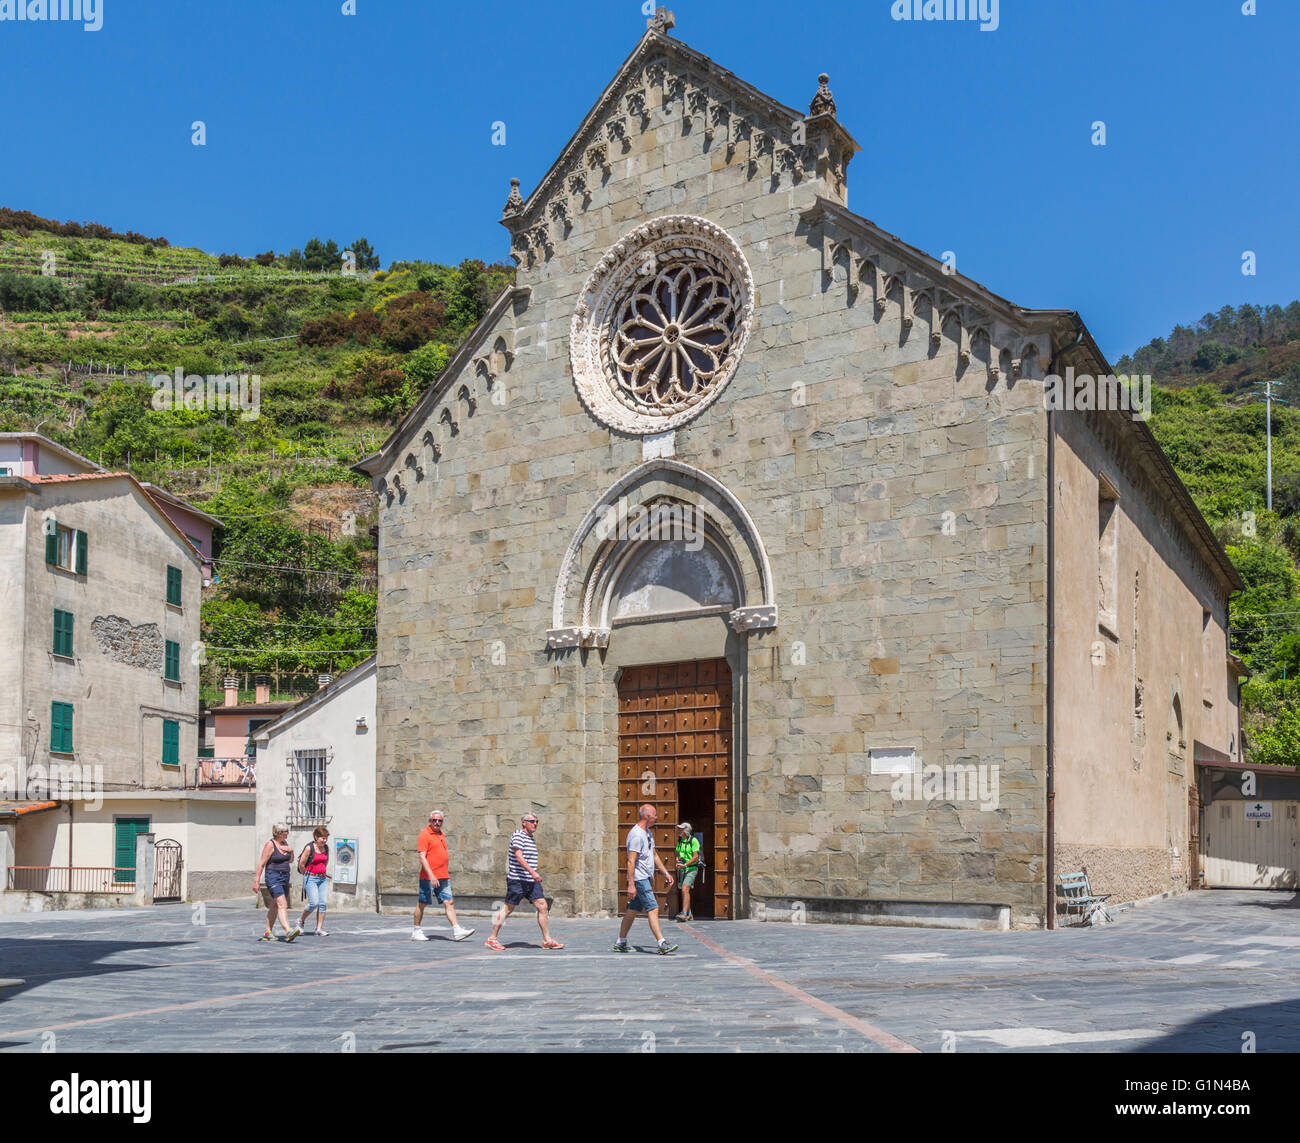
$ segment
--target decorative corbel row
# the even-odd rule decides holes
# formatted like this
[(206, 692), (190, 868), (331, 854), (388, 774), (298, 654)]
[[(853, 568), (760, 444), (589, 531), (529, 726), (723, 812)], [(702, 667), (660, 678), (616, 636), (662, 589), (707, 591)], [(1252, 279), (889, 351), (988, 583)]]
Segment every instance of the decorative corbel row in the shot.
[(430, 430), (426, 430), (421, 439), (422, 447), (427, 448), (430, 452), (432, 459), (436, 464), (441, 458), (441, 450), (438, 445), (434, 433)]
[(607, 628), (577, 627), (548, 629), (547, 636), (548, 649), (556, 650), (571, 649), (579, 647), (588, 648), (608, 648), (611, 630)]
[[(462, 384), (459, 389), (457, 395), (457, 399), (465, 402), (467, 410), (467, 418), (472, 417), (475, 413), (477, 404), (476, 400), (470, 391), (467, 385)], [(453, 435), (456, 430), (453, 427)]]
[(648, 90), (641, 88), (629, 91), (625, 101), (628, 115), (640, 119), (642, 132), (648, 128), (651, 120), (649, 108)]
[[(703, 118), (708, 122), (709, 99), (707, 92), (698, 88), (692, 87), (688, 92), (684, 109), (683, 121), (687, 128), (692, 129), (696, 117)], [(706, 138), (711, 137), (706, 127)]]
[(607, 144), (600, 143), (589, 147), (586, 153), (587, 168), (591, 170), (600, 170), (605, 178), (611, 174), (612, 169), (609, 161)]
[(778, 609), (776, 605), (759, 605), (735, 609), (728, 614), (727, 621), (732, 630), (741, 633), (755, 630), (774, 629), (778, 623)]

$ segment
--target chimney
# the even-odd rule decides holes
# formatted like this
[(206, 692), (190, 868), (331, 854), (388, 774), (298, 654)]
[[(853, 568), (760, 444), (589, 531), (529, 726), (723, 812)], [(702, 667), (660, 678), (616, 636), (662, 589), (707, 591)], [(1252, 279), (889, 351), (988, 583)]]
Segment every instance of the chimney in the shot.
[(239, 681), (236, 676), (226, 676), (223, 681), (223, 685), (225, 693), (225, 705), (229, 707), (238, 705), (238, 685)]
[(333, 680), (332, 674), (322, 673), (318, 675), (318, 690), (322, 690), (329, 686)]
[(265, 704), (269, 702), (270, 688), (270, 678), (266, 675), (257, 675), (254, 680), (255, 686), (255, 702), (259, 704)]

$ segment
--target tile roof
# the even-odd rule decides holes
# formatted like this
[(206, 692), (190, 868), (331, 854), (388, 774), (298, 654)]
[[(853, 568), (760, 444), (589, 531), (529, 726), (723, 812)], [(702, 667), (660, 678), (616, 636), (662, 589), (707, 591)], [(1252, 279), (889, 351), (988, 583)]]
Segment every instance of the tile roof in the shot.
[(28, 801), (0, 800), (0, 816), (10, 813), (21, 815), (56, 808), (58, 803), (54, 801), (34, 802)]
[(85, 480), (94, 480), (126, 477), (131, 474), (124, 472), (118, 472), (103, 471), (90, 473), (70, 474), (36, 474), (28, 479), (38, 483), (58, 483)]

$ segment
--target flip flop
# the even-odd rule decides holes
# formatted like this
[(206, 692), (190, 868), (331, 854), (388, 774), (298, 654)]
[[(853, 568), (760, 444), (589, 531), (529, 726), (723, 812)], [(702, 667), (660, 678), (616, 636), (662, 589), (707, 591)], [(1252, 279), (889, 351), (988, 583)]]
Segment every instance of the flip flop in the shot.
[(495, 938), (488, 938), (485, 942), (486, 947), (495, 951), (504, 951), (504, 945)]
[(561, 943), (554, 940), (547, 940), (542, 943), (541, 947), (544, 949), (549, 949), (553, 950), (558, 949), (563, 949), (565, 946)]

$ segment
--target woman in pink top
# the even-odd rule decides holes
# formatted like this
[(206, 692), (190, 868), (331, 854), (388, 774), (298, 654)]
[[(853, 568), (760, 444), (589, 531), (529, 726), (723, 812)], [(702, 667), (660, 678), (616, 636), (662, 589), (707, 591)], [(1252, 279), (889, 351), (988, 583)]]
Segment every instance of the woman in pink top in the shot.
[(326, 871), (329, 863), (328, 830), (318, 826), (313, 832), (313, 838), (300, 854), (298, 868), (304, 875), (304, 891), (307, 903), (299, 923), (299, 928), (305, 929), (307, 919), (314, 910), (316, 916), (316, 926), (313, 935), (322, 936), (328, 935), (323, 926), (330, 877)]

